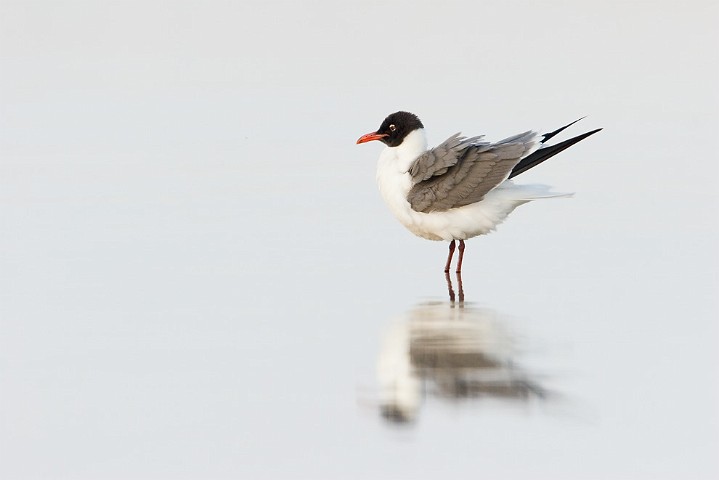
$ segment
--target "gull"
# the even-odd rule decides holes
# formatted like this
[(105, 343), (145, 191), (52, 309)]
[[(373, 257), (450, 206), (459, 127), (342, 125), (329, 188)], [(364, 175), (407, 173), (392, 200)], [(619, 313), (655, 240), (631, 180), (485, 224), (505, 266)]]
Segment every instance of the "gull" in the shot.
[(483, 136), (465, 137), (457, 133), (435, 147), (428, 149), (424, 126), (416, 114), (400, 111), (387, 116), (378, 129), (359, 138), (357, 144), (378, 140), (386, 145), (379, 158), (377, 169), (377, 180), (382, 197), (394, 216), (413, 234), (429, 240), (449, 242), (449, 252), (444, 271), (449, 271), (457, 240), (459, 253), (456, 272), (461, 273), (466, 239), (490, 233), (518, 206), (536, 199), (568, 196), (549, 192), (545, 185), (517, 185), (511, 179), (597, 132), (600, 128), (550, 146), (543, 144), (579, 120), (544, 135), (532, 131), (524, 132), (494, 143), (485, 141)]

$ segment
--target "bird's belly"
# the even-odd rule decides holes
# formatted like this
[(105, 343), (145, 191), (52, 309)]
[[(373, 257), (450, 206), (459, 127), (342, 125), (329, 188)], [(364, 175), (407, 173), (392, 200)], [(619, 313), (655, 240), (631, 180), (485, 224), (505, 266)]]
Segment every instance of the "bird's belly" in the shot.
[(457, 208), (442, 212), (423, 213), (412, 210), (410, 204), (405, 201), (406, 207), (399, 213), (392, 209), (397, 219), (409, 230), (414, 234), (425, 239), (437, 241), (463, 240), (491, 232), (503, 219), (505, 215), (500, 217), (485, 208), (480, 202), (472, 205)]
[(411, 179), (408, 174), (400, 175), (378, 175), (378, 182), (383, 199), (396, 218), (409, 230), (414, 234), (425, 239), (439, 241), (463, 240), (488, 233), (494, 230), (497, 225), (501, 223), (512, 210), (526, 201), (507, 194), (514, 187), (509, 181), (506, 188), (500, 187), (488, 193), (480, 202), (440, 212), (423, 213), (413, 210), (407, 199), (407, 194), (411, 187)]
[(440, 212), (423, 213), (412, 210), (410, 216), (413, 221), (411, 225), (404, 225), (411, 231), (418, 236), (432, 240), (462, 240), (489, 233), (503, 220), (506, 215), (497, 215), (483, 200), (477, 203)]

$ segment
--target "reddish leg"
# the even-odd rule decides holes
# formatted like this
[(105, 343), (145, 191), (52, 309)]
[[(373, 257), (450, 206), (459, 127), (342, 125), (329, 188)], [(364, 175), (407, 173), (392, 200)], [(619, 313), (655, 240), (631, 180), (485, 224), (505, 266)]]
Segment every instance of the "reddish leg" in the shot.
[(449, 252), (447, 260), (444, 271), (447, 273), (449, 272), (450, 266), (454, 251), (455, 251), (455, 241), (453, 240), (449, 245)]
[[(465, 247), (464, 240), (460, 240), (458, 250), (459, 248), (459, 254), (456, 273), (461, 273), (461, 270), (463, 258)], [(448, 262), (447, 268), (449, 267), (449, 263)]]
[(458, 291), (458, 295), (460, 304), (464, 303), (464, 296), (461, 272), (457, 272)]
[[(451, 280), (449, 272), (445, 271), (445, 276), (447, 284), (450, 301), (450, 302), (454, 303), (455, 301), (455, 293), (453, 289)], [(461, 292), (461, 299), (463, 299), (463, 292)]]

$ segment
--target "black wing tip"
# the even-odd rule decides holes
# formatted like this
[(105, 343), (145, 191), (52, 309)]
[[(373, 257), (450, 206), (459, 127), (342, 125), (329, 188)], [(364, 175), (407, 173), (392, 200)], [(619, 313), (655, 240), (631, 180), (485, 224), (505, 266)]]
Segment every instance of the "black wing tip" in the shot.
[[(542, 135), (542, 140), (539, 142), (543, 144), (566, 129), (584, 119), (587, 118), (587, 114), (570, 123), (556, 130)], [(589, 135), (593, 134), (603, 129), (599, 128), (590, 132)]]
[(542, 137), (541, 143), (544, 143), (571, 126), (575, 124), (586, 117), (587, 116), (583, 116), (576, 120), (554, 131), (544, 134)]
[[(584, 139), (602, 130), (604, 128), (598, 128), (553, 145), (543, 147), (521, 160), (513, 169), (508, 178), (512, 178), (536, 166), (570, 147)], [(569, 126), (570, 124), (554, 132), (550, 133), (552, 137)]]
[[(592, 130), (583, 134), (573, 137), (568, 140), (561, 142), (556, 145), (568, 144), (566, 148), (573, 145), (578, 142), (604, 129), (602, 128), (599, 128)], [(552, 146), (547, 147), (548, 148)]]

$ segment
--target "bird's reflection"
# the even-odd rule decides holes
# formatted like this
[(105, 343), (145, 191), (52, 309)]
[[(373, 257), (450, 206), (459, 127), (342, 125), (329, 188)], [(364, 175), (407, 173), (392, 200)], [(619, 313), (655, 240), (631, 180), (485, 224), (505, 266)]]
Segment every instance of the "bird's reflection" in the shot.
[(437, 397), (450, 400), (495, 398), (509, 400), (526, 400), (545, 397), (545, 390), (514, 362), (513, 338), (506, 330), (501, 317), (492, 310), (464, 304), (439, 302), (418, 305), (395, 322), (386, 333), (378, 362), (378, 377), (381, 391), (380, 409), (383, 417), (392, 423), (403, 423), (415, 420), (424, 401), (429, 397)]
[[(445, 278), (447, 283), (448, 291), (450, 302), (454, 303), (457, 297), (455, 293), (449, 271), (445, 269)], [(456, 274), (458, 294), (458, 299), (460, 303), (464, 303), (464, 293), (461, 272), (457, 270)]]

